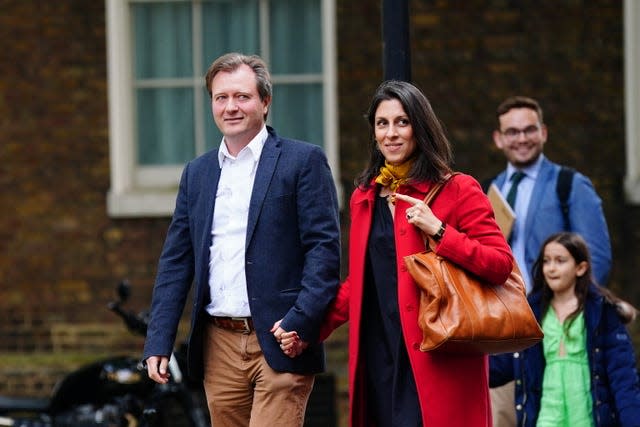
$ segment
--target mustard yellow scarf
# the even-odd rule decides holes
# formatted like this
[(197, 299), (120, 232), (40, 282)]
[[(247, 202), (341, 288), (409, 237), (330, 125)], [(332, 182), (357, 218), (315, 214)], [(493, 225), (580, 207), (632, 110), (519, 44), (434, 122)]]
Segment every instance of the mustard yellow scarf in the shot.
[(393, 165), (385, 161), (385, 166), (380, 168), (380, 175), (378, 175), (375, 181), (385, 187), (389, 187), (392, 192), (395, 192), (399, 186), (404, 184), (408, 181), (407, 176), (413, 164), (413, 160), (411, 160), (398, 165)]

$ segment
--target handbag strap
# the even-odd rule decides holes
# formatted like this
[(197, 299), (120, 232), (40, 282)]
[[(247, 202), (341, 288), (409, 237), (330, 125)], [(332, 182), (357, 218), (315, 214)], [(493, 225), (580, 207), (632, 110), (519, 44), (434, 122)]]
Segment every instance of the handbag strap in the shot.
[[(454, 172), (445, 176), (443, 181), (435, 183), (430, 189), (427, 193), (423, 201), (428, 206), (433, 200), (438, 195), (441, 190), (449, 181), (453, 176), (460, 172)], [(428, 252), (430, 250), (435, 252), (434, 248), (436, 244), (431, 237), (427, 235), (422, 232), (425, 244), (425, 247)]]
[(458, 174), (460, 172), (454, 172), (445, 176), (443, 181), (435, 183), (430, 189), (427, 193), (423, 201), (428, 206), (433, 200), (438, 195), (440, 191), (453, 176)]

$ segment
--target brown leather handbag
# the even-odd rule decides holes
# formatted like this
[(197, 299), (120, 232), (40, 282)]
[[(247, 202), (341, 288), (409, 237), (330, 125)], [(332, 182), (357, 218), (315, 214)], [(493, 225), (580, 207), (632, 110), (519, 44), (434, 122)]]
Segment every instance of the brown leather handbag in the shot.
[[(520, 351), (537, 343), (543, 338), (543, 333), (527, 301), (525, 287), (520, 271), (515, 263), (512, 271), (506, 282), (500, 285), (490, 284), (434, 252), (431, 248), (435, 245), (431, 238), (427, 238), (428, 247), (426, 251), (404, 257), (405, 265), (421, 291), (418, 323), (424, 334), (420, 349), (424, 351), (440, 350), (461, 353), (486, 353), (490, 354)], [(425, 203), (429, 204), (445, 183), (434, 186), (426, 196)]]

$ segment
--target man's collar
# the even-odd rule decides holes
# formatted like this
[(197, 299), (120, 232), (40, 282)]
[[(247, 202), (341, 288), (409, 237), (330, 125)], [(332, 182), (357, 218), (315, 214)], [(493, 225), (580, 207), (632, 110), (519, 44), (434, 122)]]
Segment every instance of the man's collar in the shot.
[(535, 180), (539, 172), (542, 163), (545, 155), (541, 153), (536, 161), (532, 164), (524, 168), (520, 169), (517, 168), (510, 163), (508, 163), (506, 173), (506, 181), (510, 181), (511, 177), (515, 172), (520, 171), (524, 172), (526, 176)]
[(256, 162), (259, 160), (262, 150), (267, 139), (269, 135), (267, 131), (267, 127), (263, 126), (256, 136), (250, 141), (248, 145), (241, 150), (236, 157), (232, 156), (229, 152), (226, 144), (224, 138), (222, 139), (218, 153), (218, 159), (220, 168), (222, 168), (223, 162), (226, 157), (232, 159), (234, 159), (241, 155), (244, 151), (249, 151)]

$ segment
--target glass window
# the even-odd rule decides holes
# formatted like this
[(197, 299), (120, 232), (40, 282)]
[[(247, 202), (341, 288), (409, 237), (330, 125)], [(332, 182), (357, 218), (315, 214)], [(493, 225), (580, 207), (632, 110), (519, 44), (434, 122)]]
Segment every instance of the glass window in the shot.
[(209, 96), (204, 87), (204, 74), (213, 60), (225, 52), (235, 51), (262, 56), (269, 65), (274, 83), (274, 97), (268, 120), (280, 135), (309, 141), (325, 148), (335, 174), (337, 170), (337, 151), (335, 93), (334, 0), (107, 0), (107, 15), (112, 185), (107, 201), (111, 215), (167, 215), (172, 212), (178, 180), (184, 163), (221, 143), (222, 137), (211, 117)]
[(136, 97), (138, 156), (138, 162), (139, 166), (156, 165), (181, 164), (193, 158), (195, 154), (193, 91), (188, 89), (178, 88), (157, 89), (145, 88), (136, 89)]
[(280, 0), (274, 1), (270, 11), (269, 25), (273, 30), (270, 37), (271, 69), (274, 74), (322, 74), (322, 49), (321, 40), (318, 36), (321, 32), (320, 0)]
[(322, 84), (283, 84), (274, 86), (274, 95), (271, 108), (272, 122), (278, 133), (292, 138), (305, 140), (322, 146), (324, 139), (322, 121)]

